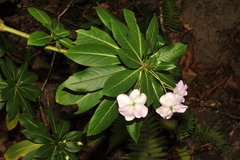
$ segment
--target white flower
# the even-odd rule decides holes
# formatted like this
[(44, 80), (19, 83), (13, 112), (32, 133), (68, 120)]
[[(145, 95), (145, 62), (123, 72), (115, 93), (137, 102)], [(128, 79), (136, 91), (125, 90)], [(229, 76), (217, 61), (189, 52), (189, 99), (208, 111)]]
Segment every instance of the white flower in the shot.
[(125, 117), (126, 121), (130, 121), (134, 119), (135, 117), (137, 118), (146, 117), (147, 113), (148, 113), (148, 109), (145, 105), (147, 98), (145, 94), (143, 93), (140, 94), (140, 92), (138, 89), (134, 89), (130, 94), (128, 97), (126, 94), (121, 94), (117, 96), (118, 106), (119, 104), (119, 109), (118, 109), (120, 113), (121, 114)]

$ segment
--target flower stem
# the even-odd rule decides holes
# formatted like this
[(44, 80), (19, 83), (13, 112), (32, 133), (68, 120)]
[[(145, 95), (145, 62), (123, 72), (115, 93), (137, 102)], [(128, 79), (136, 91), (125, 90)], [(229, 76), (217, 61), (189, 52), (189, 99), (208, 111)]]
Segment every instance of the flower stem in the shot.
[[(26, 33), (15, 29), (10, 27), (6, 26), (2, 20), (0, 18), (0, 32), (7, 32), (23, 37), (28, 39), (30, 35)], [(51, 45), (47, 46), (43, 49), (48, 50), (49, 50), (61, 53), (64, 53), (68, 50), (62, 49), (60, 49), (60, 50), (53, 46), (49, 46)]]

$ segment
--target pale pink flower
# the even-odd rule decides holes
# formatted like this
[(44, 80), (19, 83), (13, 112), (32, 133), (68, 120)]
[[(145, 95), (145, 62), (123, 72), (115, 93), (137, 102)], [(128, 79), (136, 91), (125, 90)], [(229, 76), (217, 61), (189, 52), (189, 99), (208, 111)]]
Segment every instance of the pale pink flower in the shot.
[(184, 113), (188, 107), (182, 104), (181, 103), (174, 93), (170, 92), (167, 93), (160, 98), (160, 102), (162, 106), (160, 106), (160, 107), (156, 109), (156, 111), (159, 115), (165, 119), (170, 119), (173, 114), (173, 113), (177, 112), (180, 113)]
[(147, 113), (148, 113), (148, 109), (145, 105), (147, 98), (145, 94), (143, 93), (140, 94), (140, 92), (138, 89), (134, 89), (130, 94), (129, 96), (125, 94), (121, 94), (117, 96), (117, 100), (119, 107), (118, 111), (125, 117), (126, 121), (130, 121), (136, 118), (146, 117)]
[(187, 94), (187, 91), (186, 91), (188, 87), (188, 86), (184, 84), (182, 80), (180, 80), (173, 91), (173, 92), (176, 96), (176, 98), (181, 102), (179, 103), (184, 102), (185, 102), (184, 96), (188, 95)]

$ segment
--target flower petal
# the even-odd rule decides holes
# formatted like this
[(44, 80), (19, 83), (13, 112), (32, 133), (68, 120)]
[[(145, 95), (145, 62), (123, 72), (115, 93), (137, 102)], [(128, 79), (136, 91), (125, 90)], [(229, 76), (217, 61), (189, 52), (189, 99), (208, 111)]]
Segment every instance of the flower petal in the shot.
[(169, 107), (165, 107), (161, 106), (161, 107), (156, 109), (156, 111), (159, 115), (165, 119), (167, 119), (171, 118), (171, 117), (173, 114)]
[(145, 105), (144, 104), (146, 103), (147, 97), (144, 93), (142, 93), (135, 99), (132, 100), (137, 104)]
[(176, 97), (172, 92), (169, 92), (164, 95), (160, 97), (160, 102), (162, 105), (163, 106), (168, 107), (173, 106), (180, 103), (178, 99)]
[(136, 118), (140, 118), (143, 117), (143, 118), (147, 116), (148, 110), (148, 108), (146, 106), (138, 104), (136, 104), (134, 108), (134, 111), (133, 112)]
[(129, 97), (133, 100), (137, 98), (140, 94), (140, 91), (138, 89), (134, 89), (130, 94)]
[(187, 106), (180, 104), (179, 105), (173, 106), (173, 108), (174, 112), (183, 113), (185, 112), (188, 107), (189, 106)]
[(135, 116), (133, 112), (133, 106), (129, 106), (129, 107), (118, 108), (119, 113), (123, 115), (125, 117), (126, 121), (130, 121), (134, 119), (135, 117)]
[(117, 98), (118, 104), (120, 108), (128, 106), (130, 106), (134, 103), (131, 98), (130, 98), (125, 94), (121, 94), (117, 96)]

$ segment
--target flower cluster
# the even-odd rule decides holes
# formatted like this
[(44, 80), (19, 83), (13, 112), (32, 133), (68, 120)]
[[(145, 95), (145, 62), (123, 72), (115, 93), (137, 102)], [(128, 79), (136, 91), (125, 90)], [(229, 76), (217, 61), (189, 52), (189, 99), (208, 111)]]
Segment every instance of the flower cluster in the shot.
[[(143, 93), (140, 94), (140, 92), (138, 89), (134, 89), (130, 94), (128, 97), (126, 94), (121, 94), (117, 96), (117, 99), (119, 107), (119, 112), (124, 116), (127, 121), (131, 121), (135, 118), (139, 118), (146, 117), (147, 113), (148, 113), (148, 109), (145, 105), (147, 98), (145, 94)], [(156, 112), (165, 119), (170, 119), (173, 114), (174, 113), (178, 112), (179, 113), (184, 113), (188, 107), (181, 103), (185, 102), (184, 96), (188, 95), (187, 94), (187, 85), (184, 84), (182, 80), (178, 82), (178, 83), (173, 91), (174, 92), (169, 92), (164, 95), (160, 97), (160, 102), (162, 106), (156, 109)]]
[(179, 81), (179, 82), (176, 87), (173, 91), (173, 93), (171, 92), (169, 92), (164, 95), (160, 98), (160, 102), (162, 106), (161, 106), (157, 109), (156, 110), (157, 113), (165, 119), (170, 119), (173, 114), (174, 113), (178, 112), (179, 113), (184, 113), (188, 107), (180, 103), (185, 102), (184, 96), (188, 95), (186, 89), (188, 88), (186, 84), (185, 86), (182, 81)]

